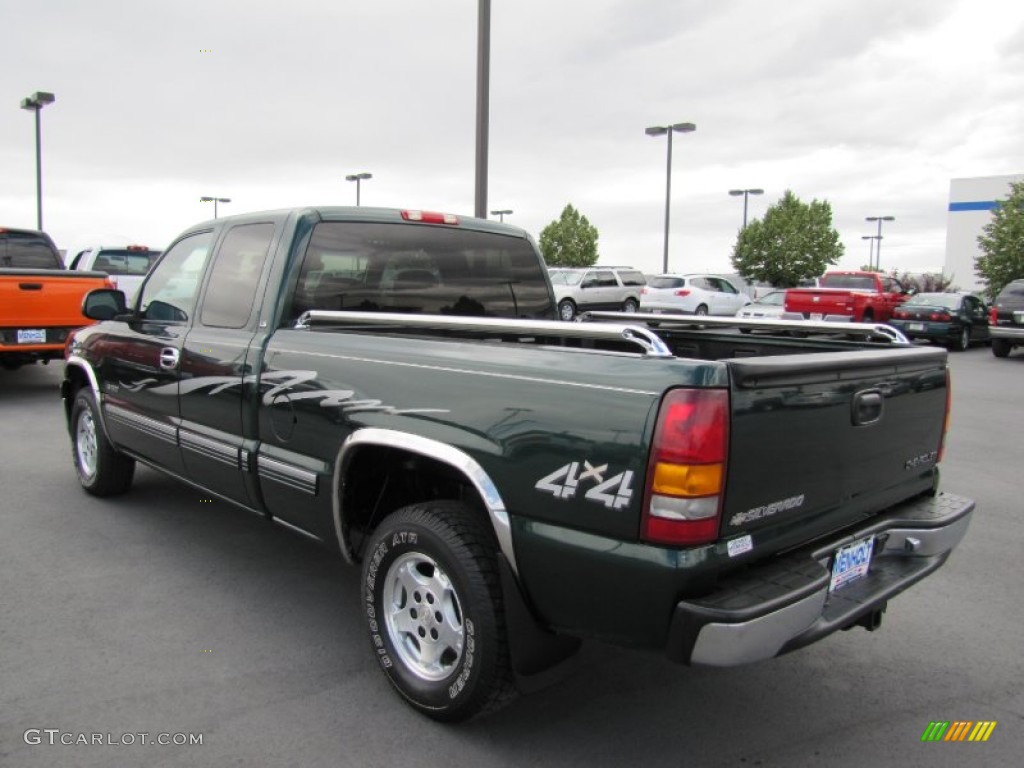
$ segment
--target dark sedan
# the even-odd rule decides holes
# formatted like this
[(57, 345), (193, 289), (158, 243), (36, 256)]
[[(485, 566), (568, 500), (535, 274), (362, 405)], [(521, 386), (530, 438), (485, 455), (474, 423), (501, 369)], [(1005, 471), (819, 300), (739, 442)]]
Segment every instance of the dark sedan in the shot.
[(895, 310), (890, 323), (910, 339), (923, 339), (947, 344), (951, 350), (963, 351), (972, 343), (989, 341), (988, 308), (980, 298), (971, 294), (949, 293), (922, 293), (913, 296)]

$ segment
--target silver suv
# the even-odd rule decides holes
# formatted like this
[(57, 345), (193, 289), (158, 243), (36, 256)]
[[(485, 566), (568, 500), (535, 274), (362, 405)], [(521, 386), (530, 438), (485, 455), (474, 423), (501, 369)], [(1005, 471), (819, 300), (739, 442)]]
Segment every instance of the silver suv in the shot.
[(591, 310), (607, 310), (635, 312), (639, 309), (641, 290), (646, 282), (643, 274), (638, 270), (627, 267), (596, 267), (581, 269), (551, 269), (550, 275), (560, 319), (571, 322), (579, 312)]

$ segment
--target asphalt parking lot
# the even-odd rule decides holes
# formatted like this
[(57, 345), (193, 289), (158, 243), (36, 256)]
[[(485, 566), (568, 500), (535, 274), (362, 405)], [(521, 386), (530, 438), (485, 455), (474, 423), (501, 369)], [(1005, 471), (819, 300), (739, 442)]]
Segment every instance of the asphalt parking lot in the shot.
[[(880, 632), (852, 630), (780, 659), (732, 670), (675, 667), (658, 656), (589, 643), (560, 682), (487, 718), (455, 727), (434, 724), (402, 704), (375, 667), (365, 638), (357, 593), (357, 574), (308, 541), (140, 467), (132, 492), (112, 502), (94, 499), (81, 492), (72, 468), (59, 400), (59, 365), (0, 372), (0, 573), (0, 766), (433, 766), (909, 766), (1018, 765), (1024, 741), (1024, 619), (1018, 579), (1024, 530), (1019, 485), (1024, 427), (1024, 352), (999, 361), (984, 346), (952, 355), (953, 417), (943, 469), (943, 488), (978, 500), (968, 537), (942, 570), (891, 603)], [(986, 743), (921, 743), (927, 725), (936, 720), (998, 722)], [(163, 734), (171, 742), (201, 736), (202, 744), (150, 744)]]

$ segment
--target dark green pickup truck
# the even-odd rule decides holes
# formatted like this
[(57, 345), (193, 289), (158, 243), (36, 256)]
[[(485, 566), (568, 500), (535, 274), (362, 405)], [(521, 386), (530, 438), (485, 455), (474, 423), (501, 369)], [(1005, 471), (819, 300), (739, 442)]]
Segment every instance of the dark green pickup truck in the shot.
[(96, 290), (85, 299), (85, 314), (102, 322), (78, 332), (68, 344), (63, 392), (76, 470), (86, 491), (101, 496), (125, 492), (138, 460), (327, 545), (361, 568), (367, 630), (376, 661), (405, 701), (434, 718), (455, 721), (498, 706), (519, 688), (528, 689), (587, 637), (660, 650), (679, 663), (731, 666), (774, 657), (854, 625), (876, 629), (888, 600), (941, 566), (966, 531), (974, 502), (938, 492), (938, 471), (948, 419), (950, 386), (944, 349), (914, 348), (880, 326), (799, 323), (799, 339), (780, 322), (626, 314), (559, 322), (542, 258), (525, 232), (503, 224), (441, 214), (361, 208), (311, 208), (223, 218), (191, 228), (169, 246), (128, 308), (119, 291)]

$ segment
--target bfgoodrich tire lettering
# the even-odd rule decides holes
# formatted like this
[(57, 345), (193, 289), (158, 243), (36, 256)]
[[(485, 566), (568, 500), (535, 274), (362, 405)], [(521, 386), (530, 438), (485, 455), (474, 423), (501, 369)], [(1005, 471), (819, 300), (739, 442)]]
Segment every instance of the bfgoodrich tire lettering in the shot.
[(458, 502), (439, 501), (409, 505), (386, 518), (371, 536), (362, 567), (364, 609), (373, 651), (390, 683), (412, 707), (437, 720), (459, 721), (498, 707), (514, 696), (493, 535), (470, 509)]
[(97, 496), (110, 496), (125, 492), (130, 486), (134, 475), (135, 461), (115, 450), (104, 434), (96, 401), (91, 391), (87, 389), (81, 389), (76, 393), (71, 414), (71, 445), (73, 462), (81, 484), (86, 491)]

